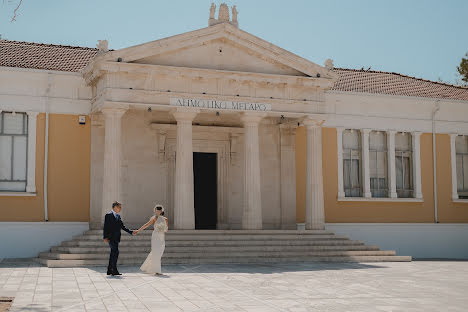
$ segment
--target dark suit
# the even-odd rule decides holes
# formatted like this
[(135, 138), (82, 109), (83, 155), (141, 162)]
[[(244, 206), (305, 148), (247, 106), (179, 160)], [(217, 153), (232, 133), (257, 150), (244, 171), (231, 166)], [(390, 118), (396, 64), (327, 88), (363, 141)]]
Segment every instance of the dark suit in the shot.
[(111, 250), (110, 255), (108, 269), (108, 273), (118, 273), (117, 266), (117, 262), (119, 254), (118, 246), (120, 241), (121, 235), (121, 229), (122, 229), (132, 235), (132, 231), (125, 227), (120, 217), (116, 218), (112, 212), (106, 214), (105, 218), (103, 234), (103, 238), (109, 240), (109, 245)]

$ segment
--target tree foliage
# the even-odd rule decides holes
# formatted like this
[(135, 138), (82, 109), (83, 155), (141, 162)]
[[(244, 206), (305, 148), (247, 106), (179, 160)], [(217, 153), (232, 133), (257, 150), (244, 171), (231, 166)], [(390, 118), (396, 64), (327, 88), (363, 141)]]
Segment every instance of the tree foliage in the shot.
[(461, 77), (462, 81), (466, 84), (468, 84), (468, 51), (462, 59), (459, 66), (457, 66), (457, 70)]

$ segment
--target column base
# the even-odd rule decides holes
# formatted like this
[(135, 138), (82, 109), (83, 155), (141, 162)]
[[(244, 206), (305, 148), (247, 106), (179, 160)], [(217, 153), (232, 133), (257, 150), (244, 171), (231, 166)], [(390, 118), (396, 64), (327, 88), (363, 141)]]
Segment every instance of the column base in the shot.
[(325, 224), (323, 223), (311, 223), (313, 224), (306, 223), (305, 229), (308, 230), (324, 230), (325, 228)]

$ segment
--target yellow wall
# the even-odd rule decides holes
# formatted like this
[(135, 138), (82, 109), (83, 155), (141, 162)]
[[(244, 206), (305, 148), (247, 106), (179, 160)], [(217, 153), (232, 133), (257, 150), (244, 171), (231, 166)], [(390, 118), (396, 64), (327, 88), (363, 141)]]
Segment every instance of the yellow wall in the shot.
[(452, 190), (451, 168), (450, 137), (446, 134), (438, 134), (436, 137), (437, 155), (436, 153), (437, 164), (438, 206), (438, 212), (439, 222), (444, 223), (468, 223), (468, 203), (453, 202), (451, 198)]
[(43, 194), (43, 174), (44, 152), (44, 138), (45, 114), (40, 114), (37, 116), (36, 149), (36, 182), (37, 196), (29, 197), (8, 197), (0, 196), (0, 221), (44, 221)]
[[(48, 205), (49, 221), (89, 221), (90, 183), (90, 121), (88, 117), (86, 125), (78, 125), (78, 115), (69, 115), (49, 114), (48, 181)], [(39, 114), (37, 121), (36, 164), (36, 180), (37, 196), (27, 197), (10, 197), (0, 196), (0, 205), (2, 212), (0, 216), (0, 221), (44, 221), (44, 201), (43, 192), (44, 160), (45, 114)]]
[[(337, 201), (337, 141), (335, 128), (324, 128), (322, 134), (322, 142), (323, 148), (322, 153), (323, 161), (325, 222), (338, 223), (354, 222), (358, 223), (371, 222), (423, 222), (430, 223), (434, 222), (433, 179), (432, 144), (432, 136), (429, 132), (421, 135), (421, 170), (422, 190), (424, 202), (397, 202)], [(439, 134), (437, 140), (438, 208), (439, 222), (468, 222), (468, 203), (453, 203), (451, 199), (451, 187), (450, 144), (449, 135)], [(305, 222), (305, 199), (306, 135), (305, 130), (302, 126), (296, 133), (297, 212), (297, 222)]]

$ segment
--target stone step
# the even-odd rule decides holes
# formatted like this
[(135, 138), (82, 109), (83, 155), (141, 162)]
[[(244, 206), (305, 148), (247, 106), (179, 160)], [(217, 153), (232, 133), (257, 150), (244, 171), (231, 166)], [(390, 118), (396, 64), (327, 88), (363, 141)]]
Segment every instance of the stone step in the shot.
[[(259, 252), (311, 252), (334, 251), (379, 251), (379, 246), (374, 246), (358, 245), (356, 246), (277, 246), (246, 246), (224, 247), (209, 247), (203, 248), (203, 252), (217, 253), (217, 254), (230, 252), (232, 253)], [(107, 257), (109, 252), (109, 248), (96, 248), (92, 249), (86, 248), (71, 248), (55, 247), (49, 252), (41, 253), (40, 255), (52, 254), (56, 255), (60, 254), (65, 255), (73, 254), (88, 255), (94, 255), (99, 254)], [(199, 252), (201, 248), (185, 247), (175, 247), (171, 248), (166, 248), (164, 254), (171, 254), (192, 253)], [(133, 249), (123, 249), (119, 248), (120, 252), (120, 256), (131, 255), (147, 255), (151, 250), (150, 246), (145, 248)]]
[[(241, 244), (245, 242), (256, 242), (260, 245), (264, 242), (287, 242), (291, 241), (312, 242), (343, 241), (351, 241), (345, 237), (333, 237), (298, 239), (293, 238), (289, 239), (279, 239), (273, 238), (267, 239), (263, 239), (255, 237), (250, 238), (246, 238), (226, 239), (225, 240), (219, 239), (202, 239), (198, 240), (190, 239), (166, 239), (166, 244), (169, 244), (177, 242), (182, 242), (186, 243), (195, 242), (218, 242), (216, 241), (225, 242), (237, 242)], [(91, 239), (87, 240), (81, 239), (74, 239), (70, 241), (62, 242), (61, 246), (99, 246), (104, 243), (102, 237), (98, 239)], [(120, 246), (125, 246), (129, 245), (138, 246), (145, 246), (151, 243), (151, 238), (149, 237), (143, 240), (139, 239), (132, 240), (126, 239), (120, 241)]]
[[(172, 253), (183, 252), (197, 252), (201, 250), (208, 252), (226, 252), (233, 251), (237, 252), (252, 251), (305, 251), (303, 250), (311, 251), (344, 250), (379, 250), (379, 246), (353, 245), (344, 245), (342, 246), (338, 245), (336, 246), (206, 246), (202, 248), (190, 246), (166, 246), (165, 253), (172, 252)], [(128, 248), (119, 248), (121, 254), (125, 252), (132, 253), (138, 252), (145, 253), (149, 252), (150, 246), (139, 248), (134, 248), (130, 252)], [(61, 247), (54, 247), (54, 253), (68, 253), (69, 249)], [(108, 246), (95, 249), (100, 252), (96, 252), (106, 254), (109, 250)], [(87, 248), (85, 253), (89, 252)], [(77, 249), (72, 247), (70, 248)]]
[[(334, 232), (325, 230), (174, 230), (170, 229), (166, 234), (180, 234), (193, 236), (204, 235), (214, 235), (218, 236), (223, 235), (239, 235), (260, 234), (273, 235), (280, 234), (309, 235), (334, 235)], [(103, 230), (89, 230), (85, 232), (84, 231), (84, 235), (100, 235), (102, 238)], [(153, 231), (152, 229), (146, 229), (137, 235), (151, 235)]]
[[(381, 251), (378, 246), (366, 246), (363, 241), (351, 240), (347, 237), (342, 235), (336, 235), (329, 231), (265, 230), (171, 230), (165, 235), (166, 247), (162, 260), (163, 264), (239, 263), (303, 262), (317, 261), (332, 262), (369, 262), (392, 261), (411, 261), (411, 257), (396, 256), (394, 251)], [(102, 240), (102, 230), (91, 230), (59, 245), (52, 247), (50, 252), (41, 253), (36, 261), (51, 267), (107, 266), (110, 247)], [(120, 251), (119, 261), (120, 265), (140, 265), (146, 258), (151, 249), (151, 240), (152, 230), (146, 230), (133, 237), (123, 232), (119, 247)]]
[[(291, 257), (314, 256), (318, 257), (329, 256), (391, 256), (395, 255), (395, 251), (366, 250), (352, 251), (347, 250), (323, 251), (315, 251), (306, 250), (302, 251), (245, 251), (240, 253), (236, 251), (216, 252), (173, 252), (164, 252), (162, 259), (171, 258), (191, 258), (228, 258), (251, 257)], [(41, 253), (39, 257), (49, 259), (73, 260), (86, 259), (108, 259), (109, 255), (105, 253), (101, 253), (93, 254), (89, 253), (85, 254), (74, 254), (52, 253)], [(119, 255), (119, 259), (139, 259), (143, 261), (147, 257), (148, 253), (132, 253)]]
[[(318, 257), (314, 256), (298, 257), (256, 257), (224, 258), (162, 258), (162, 264), (214, 264), (237, 263), (268, 263), (291, 262), (406, 262), (412, 260), (410, 256), (382, 256), (328, 256)], [(108, 259), (69, 260), (54, 260), (42, 258), (37, 258), (36, 261), (49, 267), (73, 267), (96, 266), (107, 266)], [(119, 265), (141, 265), (142, 260), (134, 259), (127, 259), (123, 258), (119, 260)]]
[[(345, 240), (350, 239), (346, 236), (340, 235), (330, 235), (326, 234), (322, 235), (307, 235), (285, 234), (268, 235), (266, 234), (248, 234), (226, 235), (217, 236), (215, 235), (196, 235), (176, 234), (173, 233), (165, 235), (165, 241), (174, 241), (181, 240), (185, 241), (218, 240), (222, 241), (233, 240), (327, 240), (325, 239), (334, 240)], [(126, 233), (122, 233), (121, 241), (132, 241), (151, 240), (151, 235), (140, 235), (140, 234), (132, 236)], [(89, 240), (102, 241), (103, 237), (102, 235), (86, 235), (74, 237), (72, 241), (85, 241)]]
[[(348, 240), (341, 241), (336, 241), (244, 241), (222, 241), (208, 242), (204, 241), (200, 242), (186, 242), (182, 241), (176, 242), (166, 242), (166, 250), (175, 247), (192, 247), (196, 248), (217, 247), (232, 247), (255, 246), (259, 248), (266, 246), (275, 246), (279, 247), (290, 246), (296, 246), (306, 248), (314, 246), (365, 246), (362, 241), (354, 241)], [(99, 250), (104, 251), (110, 248), (102, 241), (96, 242), (92, 241), (86, 242), (75, 241), (73, 242), (63, 242), (61, 246), (56, 246), (51, 248), (52, 251), (67, 252), (67, 250), (83, 250), (83, 252), (87, 252), (95, 250)], [(131, 251), (146, 250), (151, 247), (151, 241), (145, 242), (123, 242), (119, 244), (119, 249), (122, 251)]]

